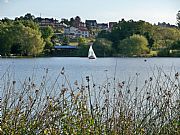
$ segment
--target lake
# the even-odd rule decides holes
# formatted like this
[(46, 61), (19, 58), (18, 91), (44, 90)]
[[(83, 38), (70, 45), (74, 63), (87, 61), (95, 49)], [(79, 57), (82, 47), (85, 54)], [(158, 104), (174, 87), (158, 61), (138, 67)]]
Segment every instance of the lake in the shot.
[(69, 81), (74, 83), (75, 81), (82, 82), (82, 80), (86, 80), (86, 76), (90, 76), (90, 79), (97, 83), (101, 84), (108, 79), (115, 78), (119, 81), (127, 81), (129, 78), (132, 79), (136, 76), (138, 76), (140, 84), (147, 79), (154, 73), (155, 75), (159, 67), (162, 68), (163, 71), (168, 73), (180, 71), (180, 58), (98, 58), (95, 60), (91, 60), (87, 58), (69, 57), (53, 57), (49, 58), (0, 58), (0, 77), (2, 78), (5, 72), (10, 73), (11, 78), (17, 80), (21, 82), (25, 79), (29, 78), (29, 77), (35, 80), (41, 81), (46, 72), (48, 68), (48, 78), (53, 82), (57, 77), (60, 73), (63, 67), (64, 67), (65, 74), (69, 80)]

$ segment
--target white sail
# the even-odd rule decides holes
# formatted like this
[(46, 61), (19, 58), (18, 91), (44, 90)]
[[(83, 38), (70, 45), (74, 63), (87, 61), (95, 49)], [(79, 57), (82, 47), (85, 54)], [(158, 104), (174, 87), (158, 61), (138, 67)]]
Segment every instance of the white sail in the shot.
[(89, 49), (88, 56), (89, 59), (96, 59), (96, 56), (93, 50), (92, 45), (91, 45)]

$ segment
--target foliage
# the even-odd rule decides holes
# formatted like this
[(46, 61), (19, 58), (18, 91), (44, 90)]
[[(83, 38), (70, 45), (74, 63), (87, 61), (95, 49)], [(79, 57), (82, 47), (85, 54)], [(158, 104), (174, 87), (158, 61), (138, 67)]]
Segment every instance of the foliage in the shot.
[(170, 49), (176, 50), (180, 50), (180, 40), (179, 40), (175, 42), (171, 45)]
[(46, 26), (48, 27), (42, 27), (40, 28), (42, 35), (43, 39), (49, 39), (53, 36), (54, 32), (51, 26)]
[(103, 31), (100, 31), (97, 37), (98, 38), (105, 38), (110, 40), (110, 32), (105, 30), (101, 30)]
[(22, 44), (21, 42), (22, 46), (23, 54), (28, 55), (30, 55), (35, 56), (39, 54), (43, 51), (44, 45), (44, 41), (41, 37), (41, 33), (38, 31), (32, 29), (28, 27), (24, 27), (23, 32), (22, 30), (23, 35), (24, 35), (22, 39)]
[(96, 39), (96, 40), (93, 45), (93, 48), (97, 56), (103, 56), (103, 57), (107, 56), (111, 56), (112, 54), (112, 42), (104, 38), (100, 38)]
[(69, 37), (65, 36), (64, 37), (62, 43), (62, 45), (68, 45), (69, 43)]
[(78, 46), (78, 50), (77, 55), (81, 57), (87, 57), (88, 55), (89, 45), (85, 44), (81, 44)]
[(123, 40), (119, 42), (119, 47), (118, 45), (119, 53), (119, 54), (131, 56), (136, 55), (141, 56), (139, 55), (148, 53), (149, 50), (147, 46), (148, 46), (148, 42), (146, 38), (144, 36), (138, 35), (132, 35), (134, 36), (130, 36), (130, 37)]
[(78, 40), (78, 45), (83, 45), (87, 43), (87, 42), (86, 38), (82, 37), (79, 37)]
[(152, 35), (153, 27), (151, 24), (143, 21), (140, 21), (136, 22), (132, 20), (127, 21), (123, 20), (122, 21), (121, 20), (112, 31), (110, 36), (111, 38), (111, 42), (112, 40), (115, 44), (113, 45), (117, 45), (116, 43), (120, 42), (119, 41), (131, 36), (134, 34), (138, 34), (146, 36), (147, 35), (151, 36)]
[(11, 46), (12, 42), (10, 34), (10, 30), (12, 26), (8, 26), (7, 28), (6, 24), (2, 23), (1, 22), (0, 29), (0, 51), (1, 55), (9, 54), (11, 49)]
[(177, 22), (179, 29), (180, 27), (180, 9), (177, 14)]
[[(41, 39), (41, 34), (39, 30), (29, 27), (23, 23), (19, 21), (16, 21), (9, 24), (5, 23), (1, 24), (0, 29), (0, 50), (1, 54), (6, 55), (10, 55), (8, 54), (13, 53), (23, 55), (37, 55), (41, 53), (43, 49), (44, 45), (44, 42), (42, 38)], [(25, 23), (28, 24), (33, 24), (31, 23)]]
[[(123, 18), (112, 30), (111, 32), (105, 31), (101, 31), (98, 36), (97, 38), (104, 38), (108, 40), (112, 41), (112, 47), (114, 51), (112, 53), (113, 55), (117, 55), (119, 53), (125, 55), (130, 55), (130, 50), (133, 48), (129, 48), (127, 47), (131, 47), (130, 45), (124, 46), (121, 44), (126, 41), (125, 45), (126, 44), (128, 44), (127, 39), (131, 36), (135, 34), (141, 35), (145, 37), (146, 38), (148, 42), (147, 47), (148, 47), (150, 51), (165, 52), (169, 52), (168, 51), (174, 42), (178, 41), (180, 37), (180, 30), (175, 27), (171, 27), (171, 25), (170, 24), (165, 27), (157, 26), (158, 25), (153, 25), (147, 22), (141, 21), (141, 20), (136, 22), (136, 21), (131, 20), (127, 21), (126, 22)], [(124, 51), (123, 48), (127, 48), (125, 50), (129, 50), (129, 52), (122, 52)], [(163, 54), (165, 55), (166, 54), (169, 56), (167, 53)], [(146, 53), (149, 51), (145, 51)], [(138, 55), (140, 55), (139, 52)], [(117, 46), (122, 46), (120, 47)]]
[(52, 49), (53, 45), (52, 41), (51, 40), (52, 36), (53, 38), (54, 32), (54, 31), (51, 26), (46, 26), (48, 27), (41, 27), (40, 30), (42, 34), (42, 38), (43, 38), (45, 42), (45, 45), (44, 49)]
[(174, 28), (157, 27), (155, 27), (153, 35), (154, 42), (155, 40), (153, 48), (157, 49), (162, 48), (167, 48), (175, 41), (176, 41), (180, 39), (180, 31), (178, 29)]

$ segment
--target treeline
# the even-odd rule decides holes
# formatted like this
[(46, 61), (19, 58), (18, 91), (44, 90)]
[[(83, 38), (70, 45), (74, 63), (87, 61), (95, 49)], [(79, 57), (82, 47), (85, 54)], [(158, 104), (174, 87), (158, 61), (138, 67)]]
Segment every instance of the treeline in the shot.
[(180, 56), (180, 29), (177, 27), (164, 27), (156, 25), (153, 25), (147, 22), (143, 21), (136, 21), (138, 22), (131, 20), (128, 21), (122, 20), (115, 26), (114, 26), (111, 32), (107, 31), (102, 31), (99, 33), (93, 46), (95, 51), (98, 56), (154, 56)]
[(31, 56), (35, 56), (39, 55), (47, 48), (52, 48), (53, 45), (51, 41), (51, 37), (53, 36), (53, 31), (51, 27), (40, 28), (38, 24), (35, 22), (33, 20), (32, 16), (28, 16), (30, 15), (28, 14), (23, 17), (17, 18), (15, 20), (11, 20), (6, 18), (1, 20), (0, 23), (0, 54), (4, 56), (8, 56), (12, 54), (16, 55)]
[[(134, 21), (132, 20), (126, 21), (123, 19), (114, 26), (111, 31), (104, 30), (98, 33), (96, 39), (89, 39), (81, 37), (77, 39), (79, 49), (71, 53), (70, 56), (87, 56), (89, 45), (88, 47), (89, 42), (93, 42), (93, 48), (95, 52), (98, 57), (115, 56), (180, 56), (180, 10), (177, 14), (177, 26), (165, 25), (164, 23), (163, 26), (159, 25), (153, 25), (147, 22), (143, 21)], [(35, 22), (34, 16), (30, 14), (26, 14), (24, 17), (16, 18), (12, 20), (7, 19), (7, 18), (0, 20), (0, 55), (5, 55), (7, 56), (12, 54), (15, 55), (29, 56), (46, 55), (54, 56), (53, 50), (53, 46), (56, 42), (56, 40), (61, 40), (54, 34), (54, 30), (50, 26), (46, 27), (39, 27), (38, 23)], [(69, 39), (62, 34), (62, 44), (66, 45), (69, 44)]]

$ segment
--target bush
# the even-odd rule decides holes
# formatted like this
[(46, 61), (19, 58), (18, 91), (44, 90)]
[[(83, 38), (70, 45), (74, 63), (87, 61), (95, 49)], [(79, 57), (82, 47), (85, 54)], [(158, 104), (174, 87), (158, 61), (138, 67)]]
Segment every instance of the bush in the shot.
[(120, 42), (118, 46), (118, 52), (121, 54), (131, 56), (136, 55), (140, 56), (140, 55), (149, 53), (149, 50), (147, 46), (148, 46), (148, 42), (146, 38), (144, 36), (138, 35), (132, 35), (134, 36), (130, 36), (130, 37), (125, 39), (121, 41)]

